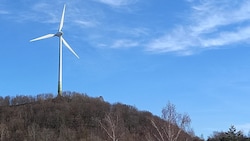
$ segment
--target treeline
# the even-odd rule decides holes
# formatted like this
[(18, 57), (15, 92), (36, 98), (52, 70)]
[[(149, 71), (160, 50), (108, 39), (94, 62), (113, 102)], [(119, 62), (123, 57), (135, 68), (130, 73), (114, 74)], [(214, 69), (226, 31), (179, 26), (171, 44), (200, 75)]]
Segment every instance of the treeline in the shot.
[(30, 103), (36, 102), (37, 101), (50, 100), (54, 98), (53, 94), (40, 94), (34, 97), (35, 96), (32, 96), (18, 95), (14, 97), (6, 96), (4, 97), (0, 96), (0, 106), (7, 106), (20, 105)]
[[(104, 101), (102, 97), (92, 98), (84, 94), (72, 92), (64, 92), (62, 97), (55, 97), (51, 94), (42, 94), (35, 97), (32, 96), (0, 97), (0, 140), (3, 141), (200, 141), (199, 137), (195, 137), (194, 133), (189, 131), (187, 127), (190, 122), (190, 118), (186, 115), (181, 115), (175, 112), (175, 107), (170, 104), (162, 111), (166, 114), (171, 114), (176, 116), (174, 121), (167, 118), (154, 116), (150, 112), (137, 110), (135, 107), (119, 103), (111, 104)], [(175, 113), (170, 113), (170, 110)]]
[(232, 125), (227, 132), (214, 132), (212, 136), (208, 138), (208, 140), (206, 141), (250, 141), (250, 137), (245, 136), (242, 131), (238, 131), (235, 129), (237, 128)]

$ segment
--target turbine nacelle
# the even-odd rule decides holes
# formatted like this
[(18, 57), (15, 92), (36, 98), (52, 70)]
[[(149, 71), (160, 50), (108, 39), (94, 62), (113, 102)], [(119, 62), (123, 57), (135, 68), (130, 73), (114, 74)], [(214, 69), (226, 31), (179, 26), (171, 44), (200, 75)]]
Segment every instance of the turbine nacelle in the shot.
[(59, 37), (63, 35), (63, 33), (64, 32), (60, 31), (58, 32), (53, 36), (55, 36)]

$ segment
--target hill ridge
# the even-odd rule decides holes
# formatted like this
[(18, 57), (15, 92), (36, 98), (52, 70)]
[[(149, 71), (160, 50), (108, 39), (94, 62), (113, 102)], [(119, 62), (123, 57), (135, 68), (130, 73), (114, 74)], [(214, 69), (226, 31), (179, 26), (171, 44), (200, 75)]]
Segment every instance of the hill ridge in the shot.
[[(98, 97), (96, 98), (90, 97), (86, 94), (73, 92), (64, 92), (63, 96), (55, 97), (51, 94), (40, 94), (35, 97), (29, 96), (4, 97), (6, 98), (0, 97), (0, 134), (1, 140), (16, 140), (37, 141), (50, 140), (57, 141), (75, 140), (84, 141), (102, 141), (107, 140), (118, 141), (156, 141), (158, 137), (158, 133), (151, 122), (152, 120), (159, 125), (163, 125), (167, 122), (147, 111), (139, 111), (136, 107), (120, 103), (111, 104), (103, 100), (103, 98)], [(178, 140), (198, 140), (199, 138), (192, 136), (183, 130)]]

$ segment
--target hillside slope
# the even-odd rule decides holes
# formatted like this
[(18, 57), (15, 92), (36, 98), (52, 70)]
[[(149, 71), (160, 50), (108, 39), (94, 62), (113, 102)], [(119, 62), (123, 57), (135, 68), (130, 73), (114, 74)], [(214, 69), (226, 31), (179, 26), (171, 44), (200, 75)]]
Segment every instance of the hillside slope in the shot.
[[(106, 140), (115, 141), (158, 141), (159, 137), (159, 133), (152, 125), (151, 120), (154, 120), (159, 126), (163, 126), (166, 121), (145, 111), (138, 111), (135, 107), (119, 103), (111, 104), (103, 100), (102, 97), (98, 98), (92, 98), (84, 94), (67, 92), (63, 94), (65, 96), (53, 98), (53, 95), (49, 94), (39, 95), (36, 97), (18, 96), (13, 98), (7, 97), (4, 98), (0, 97), (0, 137), (1, 141), (54, 141), (108, 141)], [(178, 140), (181, 141), (190, 141), (199, 140), (199, 139), (190, 135), (183, 131), (182, 131)]]

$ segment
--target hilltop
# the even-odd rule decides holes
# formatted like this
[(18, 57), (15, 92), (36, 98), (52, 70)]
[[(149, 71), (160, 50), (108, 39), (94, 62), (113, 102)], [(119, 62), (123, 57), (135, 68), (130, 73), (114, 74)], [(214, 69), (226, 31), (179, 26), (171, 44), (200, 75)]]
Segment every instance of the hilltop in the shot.
[[(0, 137), (1, 141), (14, 141), (18, 140), (27, 141), (78, 141), (108, 141), (106, 140), (115, 141), (158, 141), (161, 137), (160, 131), (162, 132), (165, 125), (169, 125), (166, 121), (158, 117), (147, 111), (140, 111), (132, 106), (120, 103), (111, 104), (103, 100), (103, 97), (94, 98), (87, 96), (88, 95), (72, 92), (64, 92), (62, 97), (58, 97), (54, 98), (52, 94), (40, 94), (35, 97), (29, 96), (18, 96), (11, 98), (7, 96), (4, 98), (0, 96)], [(180, 129), (177, 125), (173, 125), (171, 131), (180, 131), (178, 140), (193, 141), (198, 140), (201, 140), (183, 129)]]

